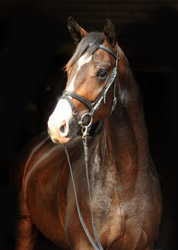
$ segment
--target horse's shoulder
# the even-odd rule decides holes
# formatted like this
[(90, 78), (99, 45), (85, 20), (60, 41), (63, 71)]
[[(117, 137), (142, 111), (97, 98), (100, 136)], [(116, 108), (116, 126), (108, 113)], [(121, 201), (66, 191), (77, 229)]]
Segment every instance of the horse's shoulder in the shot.
[(16, 186), (18, 192), (20, 191), (21, 183), (22, 183), (22, 179), (25, 173), (29, 173), (27, 172), (34, 166), (35, 162), (36, 162), (53, 149), (56, 145), (52, 143), (48, 136), (46, 132), (44, 132), (37, 135), (33, 138), (20, 149), (16, 154), (13, 159), (11, 163), (10, 172), (10, 180), (11, 184)]

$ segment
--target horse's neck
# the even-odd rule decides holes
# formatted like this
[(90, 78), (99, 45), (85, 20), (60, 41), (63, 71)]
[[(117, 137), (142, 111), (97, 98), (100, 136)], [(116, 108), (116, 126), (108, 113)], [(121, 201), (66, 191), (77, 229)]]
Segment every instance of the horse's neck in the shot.
[(119, 167), (124, 169), (125, 172), (126, 168), (126, 165), (129, 170), (131, 166), (140, 167), (140, 162), (148, 153), (147, 133), (146, 130), (143, 115), (142, 113), (138, 114), (137, 112), (138, 117), (130, 118), (126, 109), (119, 119), (114, 117), (109, 119), (106, 123), (106, 140), (109, 141), (107, 145), (113, 153), (115, 160), (118, 164)]
[[(125, 188), (131, 190), (135, 185), (139, 175), (143, 174), (147, 168), (149, 163), (150, 157), (148, 147), (147, 132), (145, 124), (144, 116), (138, 87), (133, 78), (131, 72), (127, 70), (127, 72), (120, 73), (121, 87), (122, 88), (121, 93), (117, 107), (115, 111), (109, 118), (105, 120), (105, 125), (102, 132), (99, 142), (102, 149), (102, 156), (106, 164), (106, 166), (111, 164), (115, 170), (114, 172), (118, 175), (119, 182), (123, 184)], [(105, 172), (107, 175), (107, 167)]]
[(143, 124), (141, 126), (132, 124), (126, 113), (124, 119), (115, 121), (111, 118), (105, 121), (105, 127), (102, 132), (98, 145), (98, 150), (100, 147), (100, 153), (101, 159), (99, 159), (101, 168), (103, 168), (102, 173), (106, 180), (109, 178), (115, 181), (116, 185), (118, 183), (121, 189), (124, 194), (126, 199), (131, 196), (135, 186), (139, 178), (145, 171), (148, 166), (149, 153), (147, 143), (146, 144), (147, 139), (145, 138)]
[(113, 115), (109, 119), (109, 124), (108, 131), (111, 135), (112, 141), (112, 145), (117, 148), (117, 155), (127, 155), (127, 162), (130, 157), (133, 161), (137, 162), (138, 167), (141, 168), (140, 164), (144, 166), (143, 163), (143, 158), (146, 159), (149, 154), (148, 145), (147, 131), (145, 122), (141, 95), (139, 87), (135, 81), (128, 61), (122, 50), (120, 52), (120, 64), (118, 68), (119, 84), (119, 92), (118, 103), (117, 108)]

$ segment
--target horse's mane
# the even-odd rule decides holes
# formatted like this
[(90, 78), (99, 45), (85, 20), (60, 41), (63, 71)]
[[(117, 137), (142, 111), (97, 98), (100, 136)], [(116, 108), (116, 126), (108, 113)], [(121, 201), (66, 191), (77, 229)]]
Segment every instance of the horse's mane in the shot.
[(76, 49), (73, 55), (67, 64), (66, 63), (65, 70), (68, 71), (73, 64), (86, 52), (90, 55), (94, 54), (94, 53), (97, 49), (99, 45), (103, 43), (104, 39), (104, 34), (101, 32), (89, 32), (80, 42), (76, 48)]

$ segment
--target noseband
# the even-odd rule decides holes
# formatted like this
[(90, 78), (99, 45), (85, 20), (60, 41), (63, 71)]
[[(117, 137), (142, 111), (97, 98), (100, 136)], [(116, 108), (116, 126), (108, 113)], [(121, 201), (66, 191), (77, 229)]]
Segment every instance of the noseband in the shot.
[[(116, 63), (114, 68), (113, 69), (109, 79), (106, 85), (100, 94), (94, 102), (92, 103), (85, 98), (80, 95), (79, 95), (72, 91), (64, 91), (62, 96), (61, 98), (67, 100), (71, 107), (73, 112), (73, 114), (78, 124), (79, 125), (84, 129), (83, 134), (87, 133), (87, 132), (90, 128), (92, 124), (94, 114), (96, 111), (100, 106), (103, 99), (105, 104), (106, 102), (106, 95), (112, 84), (114, 83), (113, 103), (112, 105), (110, 115), (114, 110), (115, 108), (117, 103), (116, 92), (116, 83), (117, 69), (119, 58), (119, 48), (117, 48), (117, 53), (115, 54), (112, 50), (107, 47), (103, 45), (99, 45), (97, 49), (101, 49), (106, 51), (112, 55), (116, 60)], [(85, 105), (89, 110), (90, 111), (82, 115), (82, 117), (78, 118), (78, 113), (70, 97), (71, 97), (79, 101)], [(89, 120), (88, 124), (84, 123), (84, 118), (86, 118), (88, 116)]]

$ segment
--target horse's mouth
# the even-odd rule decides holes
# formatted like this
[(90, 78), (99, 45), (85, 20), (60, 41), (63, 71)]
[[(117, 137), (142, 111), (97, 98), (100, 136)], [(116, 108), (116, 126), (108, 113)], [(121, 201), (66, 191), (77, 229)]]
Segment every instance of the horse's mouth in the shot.
[[(53, 143), (58, 144), (65, 144), (69, 143), (77, 136), (83, 137), (82, 136), (82, 130), (77, 128), (74, 123), (71, 123), (70, 126), (73, 129), (69, 129), (68, 134), (64, 135), (66, 136), (62, 136), (58, 133), (52, 134), (48, 127), (48, 133), (50, 137), (53, 142)], [(88, 135), (90, 138), (100, 133), (100, 132), (103, 127), (103, 121), (96, 121), (91, 127)], [(60, 132), (63, 133), (64, 133), (65, 129), (62, 125), (60, 128)], [(55, 130), (58, 131), (57, 129)]]

